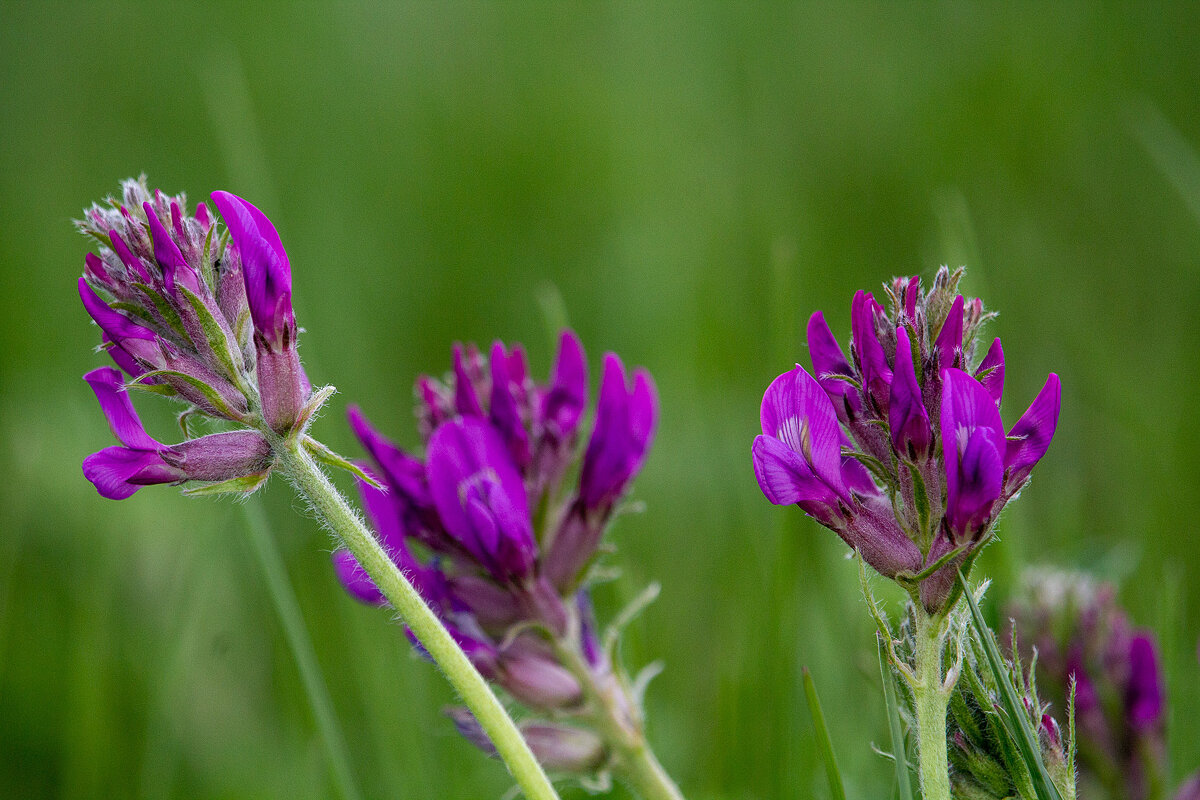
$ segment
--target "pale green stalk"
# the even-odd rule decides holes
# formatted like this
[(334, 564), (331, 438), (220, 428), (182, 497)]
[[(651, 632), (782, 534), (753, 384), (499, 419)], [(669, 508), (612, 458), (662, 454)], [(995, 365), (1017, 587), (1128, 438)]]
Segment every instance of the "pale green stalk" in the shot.
[(915, 603), (916, 621), (914, 663), (915, 681), (911, 682), (917, 726), (919, 774), (923, 800), (951, 800), (946, 729), (949, 693), (944, 686), (942, 672), (942, 644), (941, 628), (945, 619), (943, 615), (928, 615), (920, 603)]
[[(641, 721), (631, 719), (622, 709), (637, 706), (624, 686), (616, 681), (599, 682), (577, 647), (578, 636), (569, 634), (554, 643), (563, 666), (569, 670), (580, 684), (588, 710), (584, 717), (594, 731), (602, 737), (611, 754), (610, 766), (614, 773), (643, 800), (684, 800), (684, 796), (657, 759), (646, 739)], [(627, 693), (625, 698), (619, 698), (618, 693)]]
[(276, 457), (276, 467), (310, 503), (322, 522), (340, 538), (440, 668), (478, 721), (519, 786), (530, 800), (557, 800), (558, 796), (546, 775), (503, 706), (439, 619), (427, 605), (370, 532), (362, 520), (296, 440), (282, 441), (276, 438), (274, 442)]

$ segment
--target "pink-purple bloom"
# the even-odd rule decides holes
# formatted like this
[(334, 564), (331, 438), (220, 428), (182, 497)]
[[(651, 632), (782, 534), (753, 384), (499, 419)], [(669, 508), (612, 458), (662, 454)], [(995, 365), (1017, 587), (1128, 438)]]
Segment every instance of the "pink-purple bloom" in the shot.
[(1004, 376), (1003, 352), (998, 338), (973, 368), (978, 328), (990, 317), (977, 299), (967, 300), (955, 291), (961, 273), (942, 268), (929, 291), (922, 291), (918, 277), (897, 279), (888, 287), (890, 310), (885, 310), (869, 292), (857, 292), (851, 307), (851, 359), (847, 359), (820, 312), (814, 313), (807, 328), (814, 373), (799, 365), (775, 380), (763, 395), (762, 432), (752, 447), (754, 467), (762, 491), (773, 504), (794, 504), (837, 533), (882, 575), (910, 582), (946, 557), (945, 567), (921, 576), (921, 597), (928, 610), (936, 610), (950, 597), (955, 565), (963, 562), (987, 536), (1005, 503), (1018, 492), (1050, 444), (1057, 422), (1061, 389), (1053, 373), (1029, 409), (1007, 434), (998, 411)]
[[(637, 369), (631, 380), (617, 355), (608, 354), (591, 436), (578, 471), (569, 469), (578, 452), (579, 427), (588, 403), (586, 360), (575, 333), (564, 331), (550, 381), (542, 385), (530, 378), (523, 349), (495, 342), (487, 359), (475, 346), (454, 347), (452, 372), (444, 381), (426, 377), (417, 381), (418, 419), (425, 446), (423, 456), (409, 453), (377, 432), (356, 407), (349, 410), (350, 424), (371, 458), (367, 469), (385, 489), (359, 481), (367, 514), (384, 547), (447, 626), (479, 670), (529, 708), (563, 717), (580, 710), (582, 687), (538, 631), (560, 638), (571, 634), (598, 682), (613, 681), (612, 664), (596, 641), (590, 606), (586, 600), (587, 572), (616, 507), (643, 462), (654, 432), (658, 409), (649, 373)], [(556, 723), (526, 730), (540, 748), (565, 763), (594, 765), (601, 754), (593, 736)], [(353, 597), (380, 605), (384, 599), (348, 552), (334, 553), (335, 571)], [(470, 716), (458, 715), (455, 722), (469, 734), (477, 730)]]
[[(143, 484), (191, 481), (214, 483), (247, 479), (230, 490), (253, 490), (270, 469), (269, 446), (256, 430), (262, 424), (284, 437), (301, 435), (312, 390), (298, 360), (288, 260), (273, 226), (257, 208), (225, 191), (212, 196), (229, 230), (231, 244), (223, 246), (223, 235), (203, 202), (188, 216), (186, 198), (149, 190), (142, 179), (123, 182), (122, 197), (88, 209), (77, 227), (98, 245), (97, 253), (88, 253), (78, 290), (85, 309), (100, 328), (102, 345), (128, 379), (112, 368), (90, 372), (88, 378), (124, 446), (101, 451), (84, 461), (85, 474), (107, 498), (127, 497)], [(172, 396), (188, 405), (185, 416), (195, 413), (244, 428), (191, 439), (176, 445), (161, 445), (142, 431), (125, 389), (139, 389)]]

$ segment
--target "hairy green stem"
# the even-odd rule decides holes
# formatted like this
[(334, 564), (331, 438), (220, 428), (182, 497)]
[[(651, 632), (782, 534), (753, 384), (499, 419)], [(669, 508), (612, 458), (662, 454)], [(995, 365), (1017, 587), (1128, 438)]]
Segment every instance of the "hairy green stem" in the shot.
[(261, 506), (253, 498), (242, 506), (253, 545), (263, 570), (269, 592), (284, 630), (285, 636), (301, 677), (340, 794), (346, 800), (359, 800), (361, 796), (354, 781), (345, 741), (340, 728), (295, 595), (287, 576), (286, 569)]
[(604, 740), (611, 754), (610, 766), (615, 774), (643, 800), (685, 800), (683, 795), (657, 759), (645, 738), (642, 720), (630, 716), (640, 714), (625, 685), (615, 679), (599, 682), (577, 646), (578, 636), (569, 634), (554, 643), (561, 662), (579, 681), (589, 712), (584, 717)]
[(276, 466), (293, 484), (298, 492), (309, 501), (322, 522), (340, 538), (440, 668), (481, 725), (515, 780), (530, 800), (557, 800), (558, 795), (519, 731), (499, 700), (442, 623), (380, 545), (359, 516), (302, 447), (295, 440), (276, 445)]
[(917, 727), (919, 772), (923, 800), (950, 800), (950, 793), (947, 741), (947, 715), (949, 696), (943, 685), (941, 628), (945, 617), (941, 615), (929, 616), (918, 602), (916, 608), (917, 626), (915, 638), (914, 669), (917, 682), (912, 686)]

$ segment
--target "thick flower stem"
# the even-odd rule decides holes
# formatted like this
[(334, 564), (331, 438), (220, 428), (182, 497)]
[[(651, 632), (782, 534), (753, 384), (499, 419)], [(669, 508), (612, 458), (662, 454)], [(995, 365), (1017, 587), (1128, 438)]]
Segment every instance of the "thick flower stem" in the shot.
[(574, 643), (579, 637), (569, 635), (555, 643), (556, 650), (562, 663), (580, 683), (589, 712), (585, 718), (604, 740), (611, 754), (610, 766), (614, 773), (643, 800), (685, 800), (684, 796), (659, 762), (646, 740), (641, 720), (630, 718), (631, 713), (640, 715), (625, 685), (609, 676), (609, 680), (599, 681)]
[(917, 726), (919, 771), (922, 797), (926, 800), (950, 800), (950, 793), (947, 741), (947, 715), (949, 694), (943, 686), (942, 665), (943, 644), (941, 630), (945, 617), (941, 615), (928, 615), (918, 602), (916, 606), (917, 623), (914, 662), (916, 681), (912, 687)]
[(376, 540), (359, 516), (308, 454), (294, 442), (279, 442), (276, 448), (277, 467), (311, 505), (323, 523), (340, 538), (440, 668), (481, 725), (515, 780), (530, 800), (557, 800), (558, 796), (518, 729), (486, 682), (438, 618)]

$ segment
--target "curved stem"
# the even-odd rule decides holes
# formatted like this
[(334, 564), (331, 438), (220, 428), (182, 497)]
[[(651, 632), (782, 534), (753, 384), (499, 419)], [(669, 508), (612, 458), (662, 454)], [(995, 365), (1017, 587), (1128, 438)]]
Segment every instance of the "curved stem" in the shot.
[(947, 715), (949, 694), (943, 686), (941, 625), (945, 618), (941, 615), (927, 615), (920, 603), (916, 603), (917, 626), (914, 659), (916, 680), (912, 687), (917, 726), (919, 773), (923, 800), (950, 800), (947, 736)]
[(684, 796), (659, 762), (646, 740), (641, 720), (630, 719), (629, 709), (636, 706), (624, 685), (615, 680), (600, 682), (575, 644), (579, 637), (569, 634), (555, 642), (555, 649), (561, 662), (578, 680), (591, 713), (585, 716), (596, 732), (601, 735), (612, 754), (610, 765), (614, 772), (637, 794), (644, 800), (685, 800)]
[(481, 725), (515, 780), (530, 800), (558, 800), (558, 796), (521, 734), (496, 696), (442, 623), (380, 545), (359, 516), (300, 445), (294, 441), (278, 443), (276, 448), (277, 468), (291, 481), (298, 492), (310, 502), (323, 523), (340, 538), (440, 668)]

